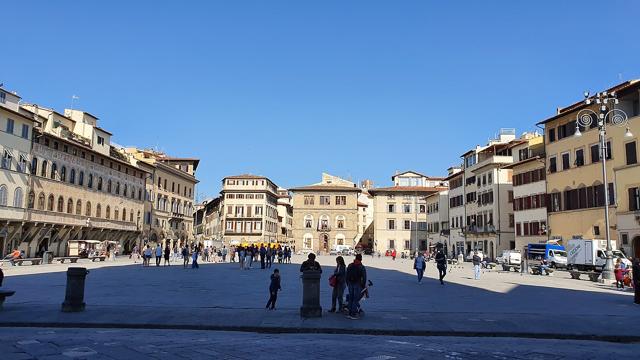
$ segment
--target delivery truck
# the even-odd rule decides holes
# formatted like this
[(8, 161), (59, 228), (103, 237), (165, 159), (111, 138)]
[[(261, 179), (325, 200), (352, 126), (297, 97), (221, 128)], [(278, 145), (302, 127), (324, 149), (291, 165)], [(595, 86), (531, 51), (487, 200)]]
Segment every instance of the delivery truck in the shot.
[[(602, 271), (606, 262), (606, 251), (607, 241), (600, 239), (570, 239), (567, 244), (567, 251), (568, 255), (567, 262), (569, 269), (576, 269), (582, 271)], [(618, 258), (629, 268), (631, 267), (631, 262), (627, 259), (623, 253), (615, 249), (615, 243), (613, 243), (613, 257), (614, 265)]]
[(563, 268), (567, 266), (567, 256), (564, 246), (551, 242), (546, 243), (540, 243), (528, 244), (527, 249), (528, 260), (535, 260), (539, 261), (546, 260), (551, 267), (556, 268)]

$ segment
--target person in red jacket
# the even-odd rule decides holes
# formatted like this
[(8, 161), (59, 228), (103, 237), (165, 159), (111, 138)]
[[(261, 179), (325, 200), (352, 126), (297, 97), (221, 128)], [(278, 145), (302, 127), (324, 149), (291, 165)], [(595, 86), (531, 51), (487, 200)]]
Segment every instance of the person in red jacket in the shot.
[(396, 251), (394, 248), (391, 255), (392, 256), (392, 260), (395, 260), (397, 255)]

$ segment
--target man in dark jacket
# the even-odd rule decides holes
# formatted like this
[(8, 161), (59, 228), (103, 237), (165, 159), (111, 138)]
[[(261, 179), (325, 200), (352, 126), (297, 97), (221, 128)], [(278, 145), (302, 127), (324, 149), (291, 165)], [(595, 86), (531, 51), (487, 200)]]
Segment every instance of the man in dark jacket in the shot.
[(347, 317), (350, 319), (358, 319), (359, 305), (359, 301), (362, 296), (362, 292), (366, 285), (367, 279), (366, 269), (362, 263), (362, 254), (357, 254), (354, 261), (347, 267), (346, 276), (346, 280), (349, 293), (349, 314)]
[(316, 258), (315, 254), (311, 253), (310, 253), (307, 260), (301, 264), (300, 271), (300, 272), (309, 271), (318, 271), (322, 272), (322, 270), (320, 264), (314, 259)]
[(265, 262), (266, 250), (264, 246), (265, 245), (261, 245), (259, 251), (260, 261), (261, 265), (261, 269), (265, 269)]
[(474, 251), (474, 256), (473, 254), (472, 260), (474, 271), (474, 276), (475, 280), (479, 280), (480, 279), (481, 265), (482, 260), (477, 251)]
[(269, 287), (270, 297), (266, 306), (266, 309), (273, 310), (275, 309), (275, 305), (277, 300), (277, 291), (281, 290), (279, 270), (276, 268), (271, 276), (271, 281)]
[(438, 250), (436, 254), (435, 259), (437, 266), (437, 268), (439, 273), (439, 277), (441, 285), (444, 285), (443, 279), (446, 275), (447, 261), (446, 257), (443, 251), (442, 250)]

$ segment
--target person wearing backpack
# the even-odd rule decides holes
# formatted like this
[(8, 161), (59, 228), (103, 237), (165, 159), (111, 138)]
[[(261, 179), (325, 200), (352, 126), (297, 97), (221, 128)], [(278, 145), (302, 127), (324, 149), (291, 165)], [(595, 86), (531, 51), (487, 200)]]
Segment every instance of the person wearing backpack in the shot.
[(447, 264), (447, 260), (445, 255), (443, 251), (440, 249), (436, 252), (435, 259), (437, 266), (437, 267), (439, 274), (439, 278), (441, 285), (445, 285), (444, 284), (443, 280), (446, 275)]
[(425, 258), (424, 258), (422, 253), (418, 253), (418, 256), (415, 258), (414, 263), (414, 269), (416, 270), (418, 279), (418, 283), (421, 283), (421, 281), (424, 275), (424, 272), (426, 268), (426, 263)]
[(328, 312), (336, 312), (336, 301), (338, 305), (337, 311), (342, 311), (343, 305), (343, 298), (344, 290), (346, 286), (346, 265), (343, 257), (339, 255), (336, 259), (336, 267), (332, 276), (333, 280), (332, 281), (330, 277), (330, 285), (331, 283), (333, 288), (332, 293), (332, 304), (331, 308)]
[(365, 287), (367, 278), (366, 273), (366, 269), (362, 263), (362, 254), (357, 254), (353, 262), (347, 267), (346, 274), (346, 281), (349, 293), (349, 313), (347, 317), (350, 319), (358, 319), (359, 305), (359, 301), (362, 295), (362, 291)]

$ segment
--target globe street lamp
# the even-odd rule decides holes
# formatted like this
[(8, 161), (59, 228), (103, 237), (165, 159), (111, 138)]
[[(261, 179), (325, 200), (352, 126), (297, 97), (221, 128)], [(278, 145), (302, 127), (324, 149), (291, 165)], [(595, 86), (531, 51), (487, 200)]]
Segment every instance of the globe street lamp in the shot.
[(589, 92), (584, 93), (586, 105), (590, 105), (594, 99), (599, 108), (599, 114), (590, 109), (584, 109), (577, 113), (576, 130), (574, 136), (578, 137), (582, 136), (580, 127), (586, 128), (591, 126), (594, 120), (597, 119), (597, 126), (599, 131), (600, 153), (600, 157), (602, 164), (602, 170), (604, 193), (604, 207), (605, 227), (607, 244), (606, 247), (606, 260), (602, 275), (602, 279), (606, 281), (615, 281), (611, 238), (609, 222), (609, 193), (606, 168), (607, 149), (606, 144), (606, 130), (607, 122), (614, 126), (626, 127), (625, 137), (629, 137), (633, 136), (628, 126), (628, 116), (623, 110), (614, 108), (619, 102), (614, 92), (608, 93), (606, 91), (598, 93), (591, 98)]

